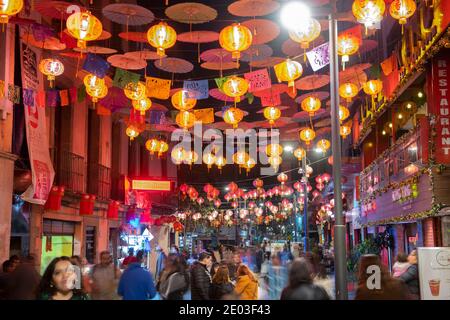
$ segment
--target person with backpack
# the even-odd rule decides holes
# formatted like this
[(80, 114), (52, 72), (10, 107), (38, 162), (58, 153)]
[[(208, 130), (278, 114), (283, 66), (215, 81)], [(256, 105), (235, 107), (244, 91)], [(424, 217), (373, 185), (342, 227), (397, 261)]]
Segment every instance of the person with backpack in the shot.
[(160, 280), (157, 285), (157, 289), (160, 295), (163, 300), (183, 300), (183, 297), (189, 288), (189, 276), (186, 270), (186, 265), (183, 258), (180, 254), (172, 253), (167, 256), (165, 268), (163, 272), (164, 276)]

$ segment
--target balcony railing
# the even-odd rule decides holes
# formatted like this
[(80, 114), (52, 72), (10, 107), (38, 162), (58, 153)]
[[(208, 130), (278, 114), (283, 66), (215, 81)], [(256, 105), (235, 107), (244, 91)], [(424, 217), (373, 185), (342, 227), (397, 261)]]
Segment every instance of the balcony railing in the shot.
[(88, 193), (97, 195), (99, 199), (104, 199), (102, 200), (110, 199), (111, 191), (111, 169), (105, 166), (98, 164), (94, 164), (90, 163), (89, 166), (88, 192)]
[(85, 185), (86, 165), (84, 157), (78, 155), (68, 151), (64, 150), (57, 152), (58, 150), (54, 148), (50, 150), (56, 174), (55, 179), (55, 184), (63, 186), (69, 191), (76, 193), (81, 193), (85, 192)]

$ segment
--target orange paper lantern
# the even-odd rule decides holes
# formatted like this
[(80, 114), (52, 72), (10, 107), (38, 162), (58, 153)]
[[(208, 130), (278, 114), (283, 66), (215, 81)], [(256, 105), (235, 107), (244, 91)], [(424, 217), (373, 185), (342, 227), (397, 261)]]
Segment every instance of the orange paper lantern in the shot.
[(86, 48), (86, 42), (95, 40), (99, 38), (102, 33), (103, 29), (101, 21), (94, 16), (88, 11), (84, 12), (76, 12), (69, 16), (66, 22), (67, 29), (70, 35), (78, 40), (77, 44), (79, 48)]
[(249, 28), (238, 23), (233, 23), (233, 24), (222, 29), (219, 35), (219, 43), (222, 48), (232, 53), (232, 59), (240, 59), (240, 52), (248, 49), (252, 43), (252, 34)]
[(160, 22), (160, 23), (151, 27), (147, 32), (147, 39), (150, 45), (157, 49), (157, 54), (161, 57), (165, 57), (165, 50), (175, 45), (177, 39), (177, 35), (175, 30), (164, 22)]

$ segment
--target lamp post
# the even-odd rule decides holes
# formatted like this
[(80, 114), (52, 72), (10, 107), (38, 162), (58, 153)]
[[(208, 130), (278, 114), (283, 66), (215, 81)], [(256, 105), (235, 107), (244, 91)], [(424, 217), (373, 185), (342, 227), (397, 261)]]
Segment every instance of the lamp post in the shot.
[(306, 157), (302, 157), (302, 171), (303, 175), (301, 179), (303, 187), (303, 194), (304, 198), (303, 209), (303, 226), (305, 238), (304, 239), (304, 253), (308, 252), (309, 248), (309, 243), (308, 212), (308, 180), (306, 170)]

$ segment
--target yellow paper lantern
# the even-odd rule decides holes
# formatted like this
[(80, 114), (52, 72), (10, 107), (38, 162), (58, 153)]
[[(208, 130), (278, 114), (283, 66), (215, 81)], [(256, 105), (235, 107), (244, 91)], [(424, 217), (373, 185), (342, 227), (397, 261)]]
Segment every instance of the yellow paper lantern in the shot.
[(269, 156), (280, 156), (283, 152), (283, 147), (279, 144), (270, 144), (266, 146), (266, 154)]
[(329, 140), (325, 139), (321, 139), (317, 142), (316, 147), (319, 149), (324, 153), (330, 148), (331, 144)]
[(86, 93), (91, 97), (93, 102), (95, 103), (99, 101), (97, 100), (104, 98), (108, 93), (108, 89), (106, 85), (100, 85), (102, 86), (92, 87), (86, 87)]
[(194, 113), (193, 113), (189, 111), (181, 111), (177, 114), (176, 118), (176, 122), (179, 126), (185, 130), (189, 129), (190, 128), (195, 125), (194, 124), (196, 119)]
[(320, 34), (321, 30), (321, 26), (319, 22), (315, 19), (311, 18), (312, 19), (308, 19), (303, 23), (299, 23), (295, 28), (289, 31), (289, 37), (294, 41), (300, 44), (302, 49), (306, 49), (309, 47), (309, 43), (315, 40)]
[(152, 155), (159, 150), (160, 146), (160, 142), (158, 139), (154, 138), (147, 140), (145, 144), (146, 149), (150, 152), (151, 156)]
[(227, 79), (223, 84), (222, 90), (226, 95), (235, 99), (235, 102), (240, 102), (241, 98), (240, 97), (246, 94), (248, 90), (249, 86), (249, 84), (247, 80), (243, 78), (235, 76), (232, 76), (227, 78)]
[(171, 154), (172, 161), (177, 165), (180, 165), (184, 160), (186, 156), (186, 151), (181, 147), (176, 147), (172, 149)]
[(39, 65), (39, 69), (43, 74), (47, 76), (47, 78), (50, 82), (50, 87), (53, 87), (53, 80), (54, 82), (56, 76), (63, 74), (64, 70), (64, 66), (62, 62), (57, 59), (53, 59), (51, 58), (49, 59), (42, 59)]
[(348, 101), (346, 102), (351, 102), (352, 98), (356, 96), (358, 93), (358, 88), (355, 84), (351, 83), (345, 83), (339, 86), (339, 93), (341, 97), (346, 99)]
[(219, 170), (223, 169), (221, 168), (226, 165), (226, 159), (222, 156), (217, 156), (215, 160), (215, 164), (218, 168)]
[(363, 89), (365, 93), (372, 96), (376, 96), (377, 95), (382, 91), (383, 87), (383, 82), (380, 80), (369, 80), (363, 85)]
[(306, 158), (306, 152), (303, 148), (299, 147), (293, 151), (295, 152), (293, 153), (295, 157), (296, 157), (298, 161), (301, 161), (305, 156)]
[(245, 164), (249, 159), (250, 158), (249, 154), (244, 151), (239, 151), (235, 153), (232, 158), (233, 158), (233, 162), (241, 166)]
[(140, 82), (129, 82), (124, 88), (124, 92), (127, 97), (128, 98), (132, 100), (141, 100), (145, 98), (146, 96), (146, 87), (144, 83)]
[(135, 110), (140, 112), (141, 115), (145, 115), (146, 110), (147, 111), (151, 108), (152, 104), (151, 100), (148, 98), (142, 98), (144, 99), (136, 100), (132, 100), (132, 105)]
[(198, 159), (198, 154), (194, 151), (193, 150), (186, 152), (186, 153), (184, 157), (184, 161), (185, 163), (190, 165), (191, 167)]
[(174, 95), (172, 95), (171, 101), (173, 106), (177, 109), (181, 111), (186, 111), (191, 109), (195, 107), (197, 100), (189, 97), (189, 93), (188, 92), (184, 90), (179, 90), (181, 91), (177, 91)]
[(169, 148), (169, 147), (168, 143), (162, 140), (159, 141), (158, 157), (161, 157), (163, 153), (167, 152)]
[(269, 107), (265, 107), (263, 111), (263, 114), (266, 119), (269, 120), (269, 124), (272, 126), (275, 122), (276, 120), (280, 118), (281, 114), (281, 112), (279, 108), (278, 107), (270, 106)]
[(385, 10), (385, 4), (384, 0), (354, 0), (352, 7), (353, 16), (354, 15), (358, 22), (364, 24), (366, 29), (374, 27), (374, 25), (378, 24), (383, 18)]
[(295, 80), (302, 76), (303, 70), (302, 66), (299, 62), (288, 59), (287, 60), (274, 66), (275, 73), (277, 78), (279, 82), (284, 81), (288, 81), (288, 87), (293, 89), (293, 92), (295, 92)]
[(350, 116), (350, 112), (348, 108), (344, 106), (340, 105), (339, 108), (339, 119), (341, 122), (345, 120)]
[(78, 40), (77, 44), (79, 48), (86, 48), (86, 42), (95, 40), (101, 36), (103, 29), (101, 21), (94, 16), (88, 11), (84, 12), (78, 12), (74, 13), (67, 18), (66, 24), (68, 31), (70, 35)]
[(416, 4), (414, 0), (394, 0), (391, 4), (389, 9), (390, 13), (390, 14), (394, 19), (399, 20), (399, 24), (403, 25), (401, 26), (403, 31), (403, 26), (405, 23), (406, 24), (408, 18), (409, 18), (415, 13), (416, 9)]
[(345, 139), (351, 132), (351, 127), (347, 125), (341, 125), (340, 128), (340, 135)]
[(338, 37), (338, 54), (343, 57), (342, 58), (343, 69), (345, 70), (345, 63), (349, 61), (349, 56), (354, 54), (358, 51), (359, 47), (359, 39), (351, 34), (345, 33)]
[(301, 102), (301, 108), (305, 111), (311, 116), (313, 116), (315, 112), (316, 112), (320, 109), (321, 105), (321, 101), (317, 98), (312, 96), (310, 96), (306, 98)]
[(316, 134), (314, 130), (310, 128), (305, 128), (300, 131), (300, 139), (305, 142), (307, 146), (309, 146), (311, 142), (315, 138)]
[(270, 156), (268, 159), (268, 163), (276, 170), (278, 169), (282, 162), (282, 157), (278, 156)]
[(233, 24), (222, 29), (219, 35), (219, 43), (222, 48), (232, 53), (232, 59), (240, 59), (240, 52), (248, 49), (252, 43), (252, 32), (247, 27), (242, 25), (238, 23), (233, 23)]
[(240, 121), (242, 121), (244, 115), (243, 111), (238, 108), (234, 107), (230, 107), (224, 112), (223, 117), (224, 121), (228, 124), (232, 125), (234, 127), (232, 128), (237, 128)]
[(254, 159), (250, 158), (241, 166), (244, 168), (245, 168), (247, 173), (253, 168), (256, 166), (256, 161)]
[(147, 35), (147, 39), (150, 45), (157, 49), (157, 54), (161, 57), (165, 57), (165, 50), (175, 45), (177, 39), (177, 35), (175, 30), (164, 22), (160, 22), (159, 24), (153, 26), (148, 30)]
[(9, 17), (15, 15), (21, 11), (23, 7), (23, 0), (2, 0), (4, 1), (0, 1), (0, 24), (4, 24), (8, 23)]
[(100, 78), (93, 74), (88, 74), (84, 77), (83, 81), (86, 88), (89, 87), (98, 87), (106, 85), (104, 79)]
[(214, 154), (210, 153), (205, 153), (203, 156), (203, 161), (207, 166), (208, 169), (210, 169), (215, 162), (216, 159)]
[(126, 129), (126, 135), (129, 136), (130, 140), (134, 140), (137, 136), (139, 136), (140, 131), (139, 130), (135, 125), (130, 124)]

